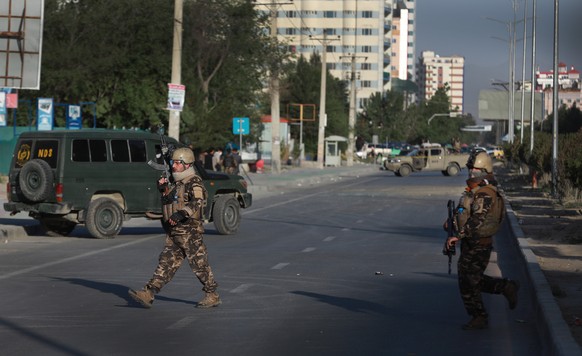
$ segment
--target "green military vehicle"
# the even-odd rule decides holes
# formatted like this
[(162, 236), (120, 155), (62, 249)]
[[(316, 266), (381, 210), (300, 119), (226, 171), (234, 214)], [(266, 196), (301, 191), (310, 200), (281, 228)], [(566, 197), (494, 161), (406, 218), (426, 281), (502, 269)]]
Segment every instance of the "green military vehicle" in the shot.
[[(124, 221), (137, 217), (152, 217), (161, 214), (160, 196), (156, 184), (161, 172), (152, 168), (147, 162), (164, 165), (161, 136), (149, 132), (126, 130), (83, 129), (27, 132), (20, 135), (14, 151), (10, 168), (5, 210), (13, 214), (23, 211), (39, 221), (49, 235), (64, 236), (70, 234), (77, 224), (84, 224), (93, 237), (102, 239), (113, 238), (120, 232)], [(240, 176), (207, 171), (198, 163), (194, 167), (203, 180), (208, 193), (208, 201), (204, 211), (205, 222), (213, 222), (216, 229), (220, 234), (234, 234), (238, 229), (241, 217), (240, 208), (251, 207), (252, 195), (248, 193), (246, 181)], [(180, 146), (175, 140), (167, 137), (167, 144)]]
[(412, 172), (423, 171), (441, 171), (444, 176), (456, 176), (466, 164), (470, 154), (451, 153), (447, 148), (443, 147), (439, 144), (424, 144), (419, 148), (413, 149), (405, 154), (396, 156), (384, 161), (384, 169), (393, 172), (398, 176), (409, 176)]

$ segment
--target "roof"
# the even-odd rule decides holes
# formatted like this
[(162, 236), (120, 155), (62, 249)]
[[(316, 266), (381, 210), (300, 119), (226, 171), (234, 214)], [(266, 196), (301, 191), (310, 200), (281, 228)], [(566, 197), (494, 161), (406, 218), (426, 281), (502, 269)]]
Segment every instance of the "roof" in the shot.
[[(261, 122), (265, 123), (269, 123), (272, 122), (272, 116), (270, 115), (263, 115), (261, 118)], [(288, 119), (281, 117), (280, 119), (280, 123), (288, 123), (289, 121)]]

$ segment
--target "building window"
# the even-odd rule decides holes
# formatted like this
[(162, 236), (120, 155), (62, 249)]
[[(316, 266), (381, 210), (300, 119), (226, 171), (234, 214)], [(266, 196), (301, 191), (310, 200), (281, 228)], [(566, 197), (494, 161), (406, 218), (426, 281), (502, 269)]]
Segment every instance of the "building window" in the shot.
[(361, 49), (362, 47), (362, 52), (367, 53), (373, 52), (372, 51), (372, 47), (370, 46), (362, 46)]
[(362, 35), (369, 36), (373, 35), (373, 33), (372, 29), (362, 29)]
[(331, 53), (336, 52), (335, 50), (335, 46), (326, 46), (326, 52)]
[(361, 81), (361, 87), (366, 88), (372, 87), (371, 86), (371, 81), (366, 80), (362, 80), (364, 81)]
[(373, 12), (371, 11), (362, 11), (362, 18), (372, 18), (373, 16)]
[(291, 18), (296, 18), (297, 16), (297, 12), (295, 11), (286, 11), (286, 17)]
[(324, 18), (336, 18), (337, 16), (337, 12), (335, 11), (324, 11)]
[(361, 69), (364, 70), (371, 70), (372, 68), (372, 67), (371, 63), (362, 63), (361, 65)]
[(296, 29), (294, 28), (286, 28), (285, 30), (285, 34), (288, 35), (295, 35), (296, 33)]

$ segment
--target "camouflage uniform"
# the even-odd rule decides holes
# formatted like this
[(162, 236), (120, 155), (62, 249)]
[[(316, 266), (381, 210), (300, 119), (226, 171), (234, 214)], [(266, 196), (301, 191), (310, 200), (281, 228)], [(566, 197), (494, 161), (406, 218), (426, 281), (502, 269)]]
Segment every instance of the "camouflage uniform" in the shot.
[[(146, 288), (158, 293), (173, 277), (183, 261), (186, 257), (192, 270), (203, 285), (203, 290), (207, 293), (214, 293), (218, 287), (208, 262), (207, 252), (203, 239), (203, 209), (206, 203), (207, 193), (200, 177), (190, 168), (183, 179), (177, 181), (172, 191), (166, 195), (162, 195), (163, 213), (162, 225), (167, 233), (164, 246), (159, 258), (159, 263), (150, 281), (146, 284)], [(172, 226), (168, 221), (170, 216), (179, 211), (187, 212), (187, 217), (176, 225)]]
[(456, 214), (455, 221), (458, 225), (456, 230), (461, 241), (461, 252), (458, 263), (458, 279), (461, 296), (467, 312), (474, 317), (480, 316), (486, 319), (488, 315), (484, 306), (481, 293), (502, 294), (509, 280), (491, 277), (484, 274), (490, 259), (492, 248), (492, 236), (484, 236), (479, 232), (487, 229), (487, 215), (493, 204), (493, 197), (479, 190), (485, 186), (496, 189), (493, 176), (489, 175), (484, 178), (474, 178), (467, 181), (469, 186), (459, 201), (459, 208)]

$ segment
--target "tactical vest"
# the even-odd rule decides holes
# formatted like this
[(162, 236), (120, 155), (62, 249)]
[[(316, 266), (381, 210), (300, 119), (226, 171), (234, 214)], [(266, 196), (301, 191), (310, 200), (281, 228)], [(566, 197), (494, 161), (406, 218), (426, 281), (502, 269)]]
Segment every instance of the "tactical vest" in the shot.
[[(203, 218), (203, 210), (207, 201), (207, 192), (200, 178), (195, 174), (180, 181), (176, 182), (174, 189), (168, 194), (172, 195), (171, 203), (163, 205), (162, 209), (164, 221), (168, 221), (169, 217), (174, 213), (181, 210), (187, 210), (189, 221), (197, 221), (201, 222)], [(195, 211), (191, 211), (187, 204), (190, 200), (191, 194), (193, 198), (202, 200), (202, 204)]]
[(472, 213), (474, 197), (478, 194), (484, 193), (492, 198), (492, 205), (489, 211), (486, 215), (485, 220), (477, 232), (472, 232), (472, 235), (479, 238), (492, 236), (499, 230), (505, 214), (505, 207), (503, 199), (495, 186), (488, 185), (486, 186), (480, 187), (476, 190), (469, 193), (464, 194), (459, 202), (457, 213), (457, 231), (466, 224)]

